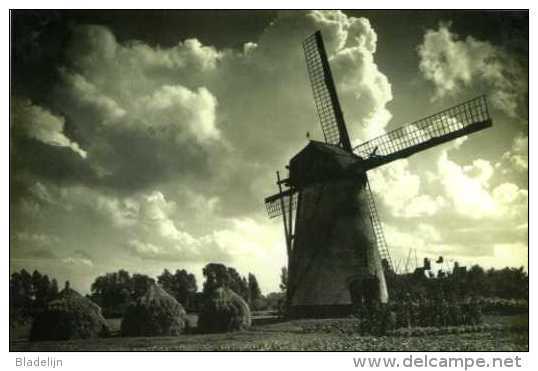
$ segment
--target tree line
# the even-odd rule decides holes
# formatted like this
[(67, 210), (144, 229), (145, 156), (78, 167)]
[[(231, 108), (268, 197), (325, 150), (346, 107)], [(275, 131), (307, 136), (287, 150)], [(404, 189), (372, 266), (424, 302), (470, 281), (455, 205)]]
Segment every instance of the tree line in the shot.
[[(252, 272), (243, 277), (235, 268), (221, 264), (209, 263), (203, 269), (205, 281), (200, 292), (195, 275), (183, 269), (178, 269), (173, 273), (167, 269), (155, 278), (139, 273), (132, 274), (123, 269), (98, 276), (91, 285), (91, 292), (86, 296), (102, 308), (105, 317), (121, 317), (129, 303), (144, 294), (150, 285), (157, 282), (188, 311), (195, 312), (199, 310), (204, 294), (207, 290), (208, 277), (216, 277), (218, 282), (230, 288), (243, 298), (253, 310), (282, 310), (287, 284), (287, 269), (282, 267), (280, 287), (281, 291), (262, 295), (256, 276)], [(467, 270), (456, 266), (452, 272), (428, 278), (423, 270), (418, 269), (412, 274), (397, 275), (387, 271), (387, 282), (392, 302), (404, 301), (410, 297), (417, 298), (431, 298), (442, 297), (456, 301), (471, 297), (479, 297), (528, 300), (529, 284), (528, 275), (522, 268), (484, 269), (477, 264)], [(54, 299), (59, 292), (58, 281), (36, 270), (31, 274), (24, 269), (10, 276), (10, 317), (20, 319), (27, 319), (44, 309), (46, 303)]]
[[(195, 275), (183, 269), (178, 269), (173, 273), (166, 268), (156, 279), (144, 274), (136, 273), (132, 274), (122, 268), (118, 272), (106, 273), (95, 278), (87, 297), (101, 307), (105, 317), (121, 317), (128, 305), (146, 292), (150, 285), (157, 283), (189, 311), (198, 311), (206, 288), (207, 278), (200, 293)], [(19, 272), (13, 273), (10, 279), (10, 297), (11, 315), (24, 319), (35, 316), (37, 312), (43, 310), (47, 302), (52, 301), (59, 291), (57, 281), (35, 270), (31, 275), (24, 269)], [(218, 275), (221, 282), (241, 296), (250, 306), (254, 310), (276, 309), (282, 294), (278, 293), (272, 293), (266, 296), (262, 295), (257, 278), (253, 272), (244, 277), (234, 268), (219, 264), (211, 263), (204, 266), (203, 273), (206, 278), (210, 275)]]
[(515, 268), (492, 269), (486, 270), (478, 265), (474, 265), (467, 269), (456, 264), (453, 270), (439, 274), (435, 277), (427, 277), (423, 268), (416, 269), (415, 273), (399, 275), (388, 272), (387, 277), (387, 282), (392, 300), (401, 301), (407, 296), (431, 298), (441, 296), (456, 301), (473, 297), (480, 297), (510, 299), (521, 299), (528, 300), (529, 288), (529, 278), (523, 267)]

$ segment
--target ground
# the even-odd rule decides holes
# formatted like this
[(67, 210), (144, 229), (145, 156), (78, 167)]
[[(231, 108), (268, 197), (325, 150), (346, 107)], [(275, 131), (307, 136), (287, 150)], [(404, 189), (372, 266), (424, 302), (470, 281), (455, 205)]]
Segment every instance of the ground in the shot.
[[(528, 351), (528, 331), (517, 330), (489, 331), (460, 334), (417, 336), (406, 337), (400, 336), (386, 336), (382, 337), (358, 336), (345, 328), (353, 319), (278, 321), (272, 318), (259, 316), (250, 330), (239, 332), (220, 334), (191, 334), (174, 337), (152, 337), (122, 338), (118, 336), (121, 319), (113, 319), (109, 321), (115, 336), (104, 339), (45, 342), (29, 342), (24, 336), (23, 330), (13, 337), (10, 346), (10, 351)], [(486, 316), (485, 323), (508, 325), (516, 323), (520, 329), (522, 324), (528, 326), (528, 314), (515, 316)], [(192, 314), (189, 319), (194, 323), (197, 317)]]

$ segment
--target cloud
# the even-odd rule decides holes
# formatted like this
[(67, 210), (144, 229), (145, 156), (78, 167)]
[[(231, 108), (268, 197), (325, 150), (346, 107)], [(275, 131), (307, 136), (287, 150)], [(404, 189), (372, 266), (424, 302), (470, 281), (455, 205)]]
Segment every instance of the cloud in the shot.
[(443, 208), (447, 205), (446, 200), (440, 195), (430, 195), (423, 192), (420, 187), (421, 183), (421, 179), (419, 175), (412, 172), (409, 168), (409, 160), (403, 159), (384, 166), (372, 172), (372, 187), (377, 197), (381, 199), (385, 207), (393, 217), (402, 218), (415, 218), (435, 215)]
[(70, 265), (81, 266), (88, 268), (93, 268), (94, 264), (93, 263), (90, 259), (75, 257), (68, 257), (63, 259), (62, 258), (62, 263)]
[(96, 118), (101, 119), (106, 123), (115, 121), (120, 119), (126, 115), (126, 112), (115, 100), (108, 96), (101, 93), (96, 85), (88, 81), (83, 75), (76, 73), (71, 73), (62, 68), (62, 77), (66, 88), (69, 89), (69, 93), (76, 97), (76, 104), (90, 109), (96, 114)]
[(337, 79), (337, 90), (346, 108), (346, 117), (351, 137), (355, 143), (380, 135), (392, 117), (386, 106), (393, 98), (390, 84), (387, 77), (380, 71), (375, 61), (375, 54), (377, 46), (377, 35), (370, 22), (367, 18), (360, 18), (348, 17), (338, 11), (314, 11), (309, 16), (331, 32), (326, 32), (328, 42), (329, 56), (331, 67)]
[(202, 262), (216, 260), (230, 261), (230, 252), (215, 243), (211, 235), (194, 236), (190, 233), (179, 228), (174, 219), (176, 204), (167, 200), (161, 192), (155, 191), (148, 194), (143, 194), (135, 201), (138, 205), (138, 211), (131, 225), (126, 229), (126, 236), (131, 236), (126, 245), (129, 251), (138, 257), (157, 260), (192, 262)]
[(505, 182), (492, 188), (490, 181), (494, 174), (494, 167), (489, 161), (480, 159), (473, 161), (472, 165), (461, 166), (449, 159), (447, 149), (441, 153), (437, 163), (439, 180), (448, 198), (454, 207), (455, 211), (472, 219), (490, 218), (505, 219), (526, 217), (526, 209), (528, 197), (528, 191), (510, 182)]
[[(475, 231), (454, 238), (453, 231), (441, 233), (439, 229), (432, 224), (422, 223), (409, 230), (392, 224), (385, 224), (386, 239), (389, 244), (392, 257), (400, 272), (405, 271), (409, 253), (413, 248), (418, 258), (418, 265), (422, 265), (422, 258), (427, 257), (434, 260), (438, 256), (445, 256), (445, 265), (433, 264), (433, 271), (447, 268), (447, 262), (450, 266), (456, 261), (463, 265), (471, 266), (477, 263), (485, 267), (503, 268), (507, 266), (515, 267), (523, 265), (527, 268), (527, 246), (525, 238), (520, 241), (505, 241), (514, 237), (505, 231), (491, 231), (495, 237), (491, 238), (484, 235), (484, 228), (479, 228)], [(407, 269), (412, 271), (415, 267), (415, 256), (413, 252)]]
[(142, 98), (142, 104), (147, 115), (154, 116), (161, 116), (164, 122), (170, 122), (176, 124), (184, 122), (186, 123), (191, 133), (199, 142), (203, 142), (214, 139), (220, 139), (220, 132), (216, 125), (215, 113), (217, 104), (216, 98), (205, 88), (199, 88), (196, 93), (180, 85), (172, 86), (168, 85), (164, 85), (150, 96)]
[(526, 173), (528, 170), (528, 136), (522, 135), (517, 135), (514, 139), (511, 150), (505, 152), (502, 157), (503, 163), (499, 162), (495, 166), (502, 166), (501, 171), (508, 172), (512, 169), (518, 172)]
[(37, 140), (48, 145), (59, 147), (65, 147), (70, 149), (81, 157), (86, 159), (87, 153), (74, 141), (73, 141), (64, 134), (64, 128), (65, 120), (63, 117), (52, 114), (50, 111), (32, 103), (30, 100), (14, 97), (12, 108), (12, 123), (14, 130), (21, 133), (27, 137)]
[(21, 231), (23, 232), (18, 232), (11, 236), (11, 240), (22, 243), (28, 243), (33, 245), (42, 246), (49, 246), (60, 240), (57, 236), (52, 236), (47, 234), (39, 233), (32, 233), (25, 231)]
[(469, 36), (462, 40), (450, 30), (450, 24), (440, 24), (437, 30), (430, 29), (426, 31), (422, 44), (417, 48), (420, 59), (419, 67), (425, 79), (431, 81), (435, 87), (435, 95), (431, 98), (435, 100), (461, 93), (464, 89), (474, 86), (480, 87), (486, 90), (493, 106), (511, 117), (518, 117), (525, 108), (521, 99), (525, 97), (528, 89), (527, 78), (524, 74), (522, 67), (503, 50), (487, 41), (481, 41)]
[[(216, 48), (194, 39), (184, 40), (171, 47), (157, 46), (134, 40), (120, 42), (108, 27), (93, 25), (77, 25), (72, 30), (56, 85), (51, 90), (48, 102), (51, 110), (62, 112), (70, 131), (87, 153), (86, 165), (61, 175), (88, 187), (97, 187), (125, 194), (151, 190), (174, 181), (193, 187), (204, 184), (206, 198), (218, 197), (225, 212), (232, 214), (244, 214), (258, 209), (266, 191), (271, 192), (271, 174), (305, 144), (305, 131), (315, 131), (320, 138), (319, 125), (307, 76), (301, 43), (312, 31), (322, 30), (352, 138), (357, 141), (381, 132), (391, 117), (385, 105), (392, 99), (390, 84), (375, 62), (377, 35), (367, 18), (350, 17), (339, 11), (315, 11), (311, 12), (282, 12), (255, 42), (246, 42), (241, 50)], [(51, 181), (60, 181), (58, 171), (42, 166), (40, 172)], [(140, 171), (140, 164), (144, 164), (144, 171)]]
[[(218, 98), (205, 86), (222, 55), (213, 47), (203, 45), (195, 39), (187, 40), (169, 48), (154, 47), (135, 41), (120, 43), (109, 29), (102, 26), (82, 25), (74, 28), (70, 42), (67, 47), (65, 64), (59, 68), (59, 79), (52, 91), (49, 105), (64, 112), (70, 128), (85, 146), (88, 156), (89, 169), (85, 169), (87, 174), (77, 179), (80, 184), (111, 189), (127, 193), (144, 189), (179, 176), (184, 176), (185, 181), (202, 177), (209, 178), (228, 150), (219, 130)], [(146, 164), (146, 171), (138, 171), (141, 163)]]
[(57, 259), (57, 255), (55, 253), (55, 248), (60, 241), (60, 240), (57, 236), (43, 233), (35, 233), (24, 230), (12, 233), (10, 237), (10, 245), (11, 259), (28, 260), (42, 260)]

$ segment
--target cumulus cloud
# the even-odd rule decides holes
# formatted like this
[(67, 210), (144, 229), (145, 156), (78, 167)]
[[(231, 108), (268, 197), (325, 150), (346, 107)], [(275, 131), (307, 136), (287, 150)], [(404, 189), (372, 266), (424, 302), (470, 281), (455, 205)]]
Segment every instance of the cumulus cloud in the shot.
[(220, 138), (220, 132), (216, 125), (216, 119), (215, 115), (217, 103), (216, 98), (205, 88), (200, 88), (195, 92), (179, 85), (172, 86), (168, 85), (164, 85), (150, 96), (142, 98), (141, 105), (144, 109), (147, 115), (160, 117), (160, 120), (153, 120), (152, 123), (159, 125), (166, 122), (175, 124), (186, 123), (190, 132), (200, 142)]
[(408, 160), (404, 159), (389, 164), (375, 170), (372, 175), (372, 186), (375, 193), (382, 201), (385, 208), (389, 211), (392, 216), (400, 218), (413, 218), (431, 216), (436, 214), (448, 204), (442, 195), (431, 195), (424, 193), (421, 189), (421, 179), (419, 175), (414, 173), (410, 170)]
[[(62, 110), (68, 119), (71, 129), (83, 142), (88, 155), (89, 174), (77, 177), (78, 182), (87, 185), (132, 191), (144, 189), (177, 176), (208, 176), (218, 165), (221, 155), (227, 151), (219, 129), (218, 98), (205, 86), (223, 54), (210, 46), (205, 46), (195, 39), (186, 40), (172, 47), (163, 48), (134, 41), (120, 43), (112, 32), (104, 26), (81, 25), (74, 28), (67, 50), (65, 64), (59, 68), (59, 80), (52, 92), (50, 105)], [(146, 164), (147, 171), (138, 171), (141, 163)]]
[(511, 149), (505, 152), (502, 157), (503, 162), (496, 163), (495, 167), (502, 167), (501, 171), (508, 173), (510, 169), (514, 169), (515, 171), (520, 172), (526, 173), (528, 170), (528, 136), (519, 135), (514, 138), (513, 143)]
[(487, 41), (478, 40), (468, 35), (464, 40), (450, 30), (450, 24), (440, 24), (437, 30), (430, 29), (426, 31), (422, 44), (417, 48), (420, 59), (419, 67), (425, 79), (431, 81), (435, 87), (435, 94), (432, 99), (438, 99), (460, 93), (466, 88), (473, 86), (481, 86), (485, 88), (494, 107), (502, 111), (511, 117), (517, 117), (521, 98), (527, 90), (527, 79), (518, 63), (503, 50)]
[(30, 100), (15, 97), (13, 100), (12, 113), (12, 123), (14, 130), (19, 131), (26, 136), (52, 146), (63, 147), (68, 148), (83, 158), (86, 158), (87, 154), (80, 146), (65, 135), (64, 130), (65, 119), (61, 116), (55, 115), (48, 110), (38, 105), (33, 104)]
[(454, 207), (455, 211), (472, 219), (491, 218), (507, 218), (526, 217), (525, 211), (529, 192), (510, 182), (500, 184), (495, 187), (491, 187), (490, 180), (494, 174), (494, 167), (489, 161), (480, 159), (473, 161), (471, 165), (461, 166), (449, 158), (448, 151), (442, 151), (437, 163), (439, 180), (447, 196)]
[[(206, 237), (196, 238), (189, 233), (178, 229), (171, 216), (175, 207), (175, 204), (166, 200), (161, 192), (156, 191), (147, 195), (143, 195), (140, 201), (140, 207), (132, 233), (137, 237), (128, 242), (128, 246), (140, 255), (149, 257), (171, 259), (173, 255), (175, 260), (201, 260), (209, 257), (204, 255), (208, 254), (207, 248), (208, 242)], [(219, 255), (219, 252), (215, 251), (215, 255)]]
[(309, 16), (329, 31), (327, 36), (330, 62), (337, 79), (337, 88), (346, 108), (346, 117), (350, 130), (350, 134), (355, 143), (380, 135), (392, 117), (386, 106), (393, 98), (390, 84), (387, 77), (380, 71), (375, 61), (375, 54), (377, 46), (377, 35), (368, 19), (362, 18), (348, 17), (338, 11), (329, 12), (319, 11), (314, 11)]
[[(252, 187), (253, 181), (262, 184), (265, 189), (270, 188), (270, 171), (283, 165), (305, 142), (305, 131), (315, 131), (320, 135), (301, 45), (305, 37), (320, 28), (323, 33), (352, 138), (358, 141), (382, 132), (391, 116), (385, 106), (392, 98), (390, 83), (375, 62), (377, 35), (367, 18), (350, 17), (339, 11), (315, 11), (311, 12), (282, 12), (255, 42), (246, 42), (242, 50), (218, 49), (192, 38), (168, 47), (150, 45), (140, 41), (119, 41), (107, 27), (92, 25), (78, 25), (73, 28), (64, 63), (59, 69), (59, 79), (50, 96), (49, 104), (53, 110), (61, 110), (87, 155), (87, 168), (69, 172), (72, 180), (93, 187), (97, 186), (128, 192), (147, 191), (180, 177), (183, 184), (207, 184), (207, 192), (218, 193), (224, 210), (252, 211), (264, 195), (258, 186)], [(147, 171), (138, 171), (143, 162)]]

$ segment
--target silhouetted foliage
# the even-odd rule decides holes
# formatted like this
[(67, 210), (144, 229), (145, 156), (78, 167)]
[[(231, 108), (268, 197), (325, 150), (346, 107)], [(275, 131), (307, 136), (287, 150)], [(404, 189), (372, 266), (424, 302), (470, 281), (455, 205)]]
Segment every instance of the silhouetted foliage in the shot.
[(241, 277), (239, 273), (232, 267), (227, 268), (230, 279), (228, 285), (229, 288), (242, 297), (245, 301), (249, 302), (249, 288), (247, 280), (245, 277)]
[(280, 279), (281, 281), (279, 285), (281, 291), (285, 293), (287, 291), (288, 281), (288, 271), (286, 267), (282, 267), (281, 272)]
[(248, 273), (248, 290), (249, 294), (248, 298), (248, 302), (254, 310), (264, 310), (267, 305), (266, 301), (262, 294), (256, 277), (253, 273)]
[(44, 310), (47, 303), (55, 298), (58, 294), (58, 285), (56, 279), (50, 280), (47, 274), (42, 274), (36, 269), (31, 275), (24, 269), (19, 272), (13, 273), (10, 278), (10, 316), (13, 321), (25, 321), (35, 316)]
[(102, 307), (105, 317), (121, 317), (129, 303), (144, 295), (148, 288), (155, 282), (154, 279), (142, 274), (135, 274), (132, 276), (126, 270), (119, 270), (118, 272), (108, 273), (104, 275), (97, 277), (91, 286), (91, 293), (90, 298)]
[(435, 277), (427, 277), (423, 274), (414, 273), (398, 275), (390, 273), (386, 275), (391, 301), (402, 301), (407, 296), (432, 298), (440, 296), (450, 301), (461, 301), (467, 298), (481, 297), (528, 300), (528, 275), (524, 272), (523, 267), (517, 268), (491, 269), (486, 271), (477, 264), (467, 270), (458, 266), (451, 272), (443, 272)]
[(157, 282), (171, 295), (186, 308), (190, 310), (194, 309), (193, 306), (193, 297), (197, 290), (197, 285), (195, 276), (191, 273), (189, 273), (185, 270), (178, 270), (172, 275), (166, 268), (161, 275), (157, 277)]
[(217, 263), (208, 263), (203, 269), (203, 273), (206, 278), (203, 288), (203, 292), (205, 293), (217, 287), (225, 287), (229, 288), (242, 297), (245, 301), (249, 302), (249, 288), (248, 283), (245, 277), (241, 277), (239, 273), (232, 267), (226, 267), (225, 265)]

